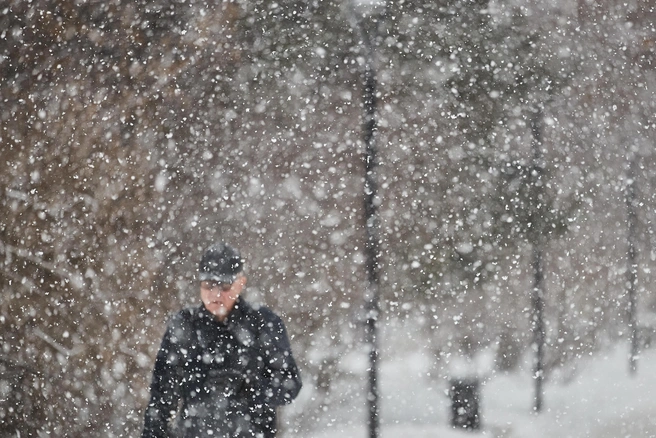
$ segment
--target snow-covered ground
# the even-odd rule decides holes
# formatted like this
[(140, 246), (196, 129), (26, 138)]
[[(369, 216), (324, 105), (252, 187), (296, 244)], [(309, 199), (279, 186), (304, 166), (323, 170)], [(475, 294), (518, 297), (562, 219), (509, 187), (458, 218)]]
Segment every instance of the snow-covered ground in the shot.
[[(656, 351), (646, 351), (639, 357), (637, 374), (631, 377), (628, 371), (628, 346), (618, 346), (615, 350), (582, 359), (577, 363), (576, 368), (553, 376), (544, 384), (544, 411), (538, 415), (532, 414), (534, 387), (528, 370), (510, 374), (493, 373), (484, 381), (481, 391), (482, 430), (476, 432), (458, 431), (449, 426), (450, 401), (446, 393), (446, 382), (429, 377), (430, 362), (423, 354), (408, 355), (403, 361), (382, 364), (380, 373), (381, 389), (381, 438), (458, 438), (471, 437), (542, 438), (594, 437), (633, 438), (656, 437), (656, 375), (651, 364), (656, 363)], [(346, 402), (329, 407), (334, 418), (330, 425), (318, 425), (311, 437), (317, 438), (355, 438), (368, 436), (363, 410)], [(351, 400), (355, 405), (364, 400)]]

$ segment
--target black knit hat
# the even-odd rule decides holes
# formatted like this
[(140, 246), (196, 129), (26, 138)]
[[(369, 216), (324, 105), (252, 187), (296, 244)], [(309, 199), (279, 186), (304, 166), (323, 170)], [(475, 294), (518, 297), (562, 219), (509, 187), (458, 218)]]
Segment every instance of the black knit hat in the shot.
[(199, 264), (199, 281), (214, 281), (222, 283), (233, 283), (238, 275), (242, 270), (244, 261), (236, 249), (222, 242), (220, 242), (209, 247), (204, 254)]

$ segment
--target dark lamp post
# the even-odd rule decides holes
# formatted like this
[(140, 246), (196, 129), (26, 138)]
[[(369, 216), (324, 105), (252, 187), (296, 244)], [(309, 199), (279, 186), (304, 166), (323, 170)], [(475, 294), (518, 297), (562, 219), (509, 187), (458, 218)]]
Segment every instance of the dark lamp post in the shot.
[(638, 342), (637, 309), (636, 289), (637, 279), (636, 244), (636, 225), (637, 221), (636, 204), (636, 191), (635, 184), (636, 172), (635, 170), (637, 158), (633, 152), (630, 157), (626, 190), (627, 217), (628, 227), (627, 234), (628, 240), (627, 259), (628, 267), (627, 265), (628, 309), (628, 322), (630, 333), (630, 346), (629, 371), (631, 375), (635, 375), (637, 371), (637, 360), (639, 347)]
[(542, 264), (543, 254), (543, 237), (544, 227), (543, 220), (540, 216), (538, 206), (541, 201), (541, 196), (544, 192), (542, 179), (543, 175), (542, 136), (543, 112), (539, 107), (535, 112), (531, 121), (533, 156), (531, 186), (531, 203), (534, 231), (529, 235), (532, 235), (532, 265), (534, 277), (533, 288), (531, 296), (532, 305), (531, 326), (533, 334), (533, 341), (536, 354), (534, 370), (535, 387), (534, 410), (537, 414), (542, 410), (543, 398), (544, 364), (545, 328), (544, 319), (544, 288), (543, 281), (544, 277)]
[(354, 27), (361, 37), (364, 52), (363, 91), (363, 108), (364, 112), (363, 129), (363, 139), (365, 146), (364, 206), (366, 237), (365, 250), (368, 287), (365, 308), (366, 313), (365, 336), (369, 359), (368, 378), (369, 387), (367, 393), (369, 438), (378, 438), (380, 425), (379, 418), (378, 363), (378, 340), (377, 323), (380, 312), (379, 303), (379, 295), (380, 269), (379, 260), (380, 250), (377, 188), (376, 180), (377, 152), (375, 141), (375, 136), (377, 129), (376, 111), (377, 105), (377, 78), (375, 68), (373, 45), (373, 37), (366, 30), (360, 18), (366, 15), (357, 13), (353, 4), (352, 18)]

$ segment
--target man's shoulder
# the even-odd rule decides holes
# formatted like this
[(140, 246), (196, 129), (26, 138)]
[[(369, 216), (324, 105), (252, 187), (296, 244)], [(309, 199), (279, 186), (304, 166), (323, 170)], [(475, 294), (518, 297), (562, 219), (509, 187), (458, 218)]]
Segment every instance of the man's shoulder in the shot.
[(196, 324), (194, 321), (198, 319), (198, 309), (193, 307), (186, 307), (175, 312), (170, 315), (167, 325), (167, 330), (168, 336), (173, 343), (178, 344), (184, 344), (193, 338), (194, 328)]
[(284, 324), (278, 314), (268, 307), (262, 304), (242, 301), (241, 317), (238, 318), (239, 322), (236, 322), (236, 324), (259, 336), (266, 332), (275, 331), (280, 331)]
[(252, 303), (244, 301), (244, 310), (246, 314), (256, 318), (261, 319), (268, 322), (280, 320), (280, 317), (271, 309), (265, 305), (258, 303)]
[(169, 321), (169, 326), (174, 326), (178, 327), (187, 326), (195, 320), (202, 318), (202, 313), (198, 306), (187, 306), (171, 314)]
[(171, 319), (187, 319), (193, 317), (198, 317), (199, 310), (198, 306), (187, 306), (171, 314)]

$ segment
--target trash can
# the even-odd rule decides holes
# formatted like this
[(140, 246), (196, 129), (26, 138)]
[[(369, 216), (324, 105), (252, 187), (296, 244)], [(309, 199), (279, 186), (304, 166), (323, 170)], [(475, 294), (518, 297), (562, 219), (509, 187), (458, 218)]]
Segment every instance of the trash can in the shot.
[(478, 430), (480, 427), (479, 397), (480, 385), (478, 379), (472, 378), (464, 379), (451, 379), (449, 393), (451, 400), (451, 408), (452, 414), (451, 421), (451, 425), (456, 428), (472, 430)]

